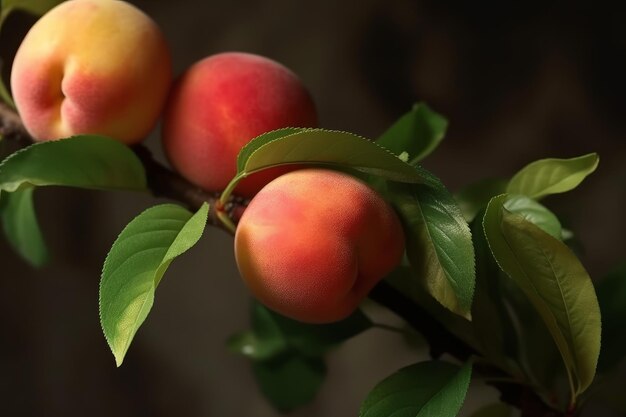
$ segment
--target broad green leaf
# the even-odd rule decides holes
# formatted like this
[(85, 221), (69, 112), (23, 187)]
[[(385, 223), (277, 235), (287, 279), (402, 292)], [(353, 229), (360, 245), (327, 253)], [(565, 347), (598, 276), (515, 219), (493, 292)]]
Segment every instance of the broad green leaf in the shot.
[(322, 357), (307, 357), (294, 353), (289, 353), (269, 360), (252, 362), (255, 378), (262, 392), (269, 402), (278, 410), (282, 412), (288, 412), (306, 404), (313, 400), (325, 378), (326, 367)]
[(626, 265), (623, 265), (614, 270), (601, 281), (597, 286), (597, 294), (602, 314), (602, 344), (598, 369), (601, 371), (609, 371), (623, 359), (626, 357), (626, 337), (624, 337), (624, 326), (626, 322)]
[(429, 172), (418, 166), (412, 166), (400, 159), (389, 151), (369, 140), (347, 132), (332, 131), (320, 129), (305, 129), (298, 132), (278, 138), (268, 142), (262, 136), (254, 140), (265, 142), (257, 148), (255, 143), (251, 143), (249, 147), (257, 149), (250, 153), (243, 153), (238, 160), (239, 171), (238, 175), (245, 176), (257, 171), (279, 165), (296, 163), (305, 164), (326, 165), (341, 168), (350, 168), (358, 171), (383, 177), (395, 181), (426, 184), (430, 186), (438, 186), (437, 181)]
[(504, 193), (507, 185), (507, 180), (497, 178), (481, 180), (466, 187), (456, 194), (455, 198), (466, 220), (470, 222), (476, 217), (478, 213), (486, 207), (492, 197)]
[(37, 220), (33, 202), (33, 194), (34, 188), (28, 187), (12, 193), (3, 192), (0, 196), (0, 213), (5, 234), (8, 240), (16, 251), (27, 261), (35, 267), (39, 267), (45, 264), (49, 260), (49, 255)]
[(38, 16), (45, 14), (49, 10), (64, 1), (62, 0), (0, 0), (0, 26), (13, 10), (20, 9)]
[(510, 212), (503, 207), (507, 195), (501, 195), (491, 200), (485, 215), (483, 225), (489, 246), (500, 267), (517, 283), (541, 316), (559, 349), (568, 372), (572, 394), (572, 401), (589, 386), (594, 377), (600, 346), (600, 311), (591, 279), (581, 263), (565, 244), (551, 236), (521, 216)]
[(405, 228), (406, 250), (409, 261), (429, 293), (446, 308), (469, 319), (475, 283), (475, 275), (474, 252), (470, 230), (453, 197), (443, 186), (436, 188), (402, 184), (389, 184), (390, 199), (399, 214)]
[(194, 246), (201, 236), (207, 220), (208, 207), (206, 203), (194, 214), (179, 206), (171, 204), (163, 204), (146, 210), (129, 223), (114, 243), (105, 261), (100, 284), (100, 318), (105, 337), (115, 357), (117, 366), (120, 366), (134, 336), (146, 318), (152, 306), (156, 288), (172, 260)]
[(444, 137), (448, 124), (447, 120), (442, 116), (432, 110), (424, 103), (419, 103), (413, 106), (412, 110), (403, 116), (390, 127), (390, 128), (375, 142), (397, 155), (406, 153), (407, 157), (407, 162), (412, 165), (416, 164), (434, 151)]
[(483, 210), (472, 223), (472, 229), (477, 262), (476, 292), (472, 308), (473, 324), (477, 339), (481, 345), (479, 349), (483, 355), (511, 376), (533, 387), (534, 392), (550, 404), (565, 402), (569, 399), (569, 390), (559, 396), (562, 378), (566, 378), (566, 371), (559, 352), (541, 317), (520, 288), (500, 270), (489, 248), (482, 228)]
[(272, 141), (282, 137), (294, 134), (307, 129), (301, 128), (284, 128), (265, 133), (255, 138), (244, 146), (240, 151), (237, 158), (237, 166), (238, 172), (242, 172), (245, 168), (245, 164), (252, 153), (262, 146)]
[(342, 342), (355, 336), (372, 327), (372, 322), (359, 309), (346, 319), (331, 324), (308, 324), (290, 319), (272, 311), (255, 301), (252, 306), (252, 332), (246, 332), (235, 336), (228, 341), (230, 349), (255, 359), (265, 359), (290, 349), (297, 351), (302, 354), (311, 356), (320, 355), (335, 347)]
[(464, 401), (471, 377), (471, 365), (467, 364), (461, 367), (444, 362), (434, 361), (428, 361), (409, 366), (398, 371), (382, 381), (370, 392), (361, 407), (359, 417), (453, 417), (457, 415)]
[(557, 158), (544, 159), (533, 162), (520, 170), (510, 181), (507, 187), (507, 192), (513, 194), (521, 194), (535, 199), (539, 199), (548, 195), (570, 191), (576, 187), (590, 174), (596, 170), (600, 159), (596, 153), (591, 153), (579, 157), (568, 159), (555, 159)]
[(509, 195), (504, 204), (505, 209), (513, 213), (520, 215), (530, 222), (536, 225), (544, 231), (557, 239), (562, 240), (562, 230), (561, 225), (557, 217), (551, 211), (541, 204), (531, 198), (521, 195)]
[(83, 135), (60, 140), (37, 143), (12, 154), (0, 164), (0, 191), (14, 192), (22, 187), (54, 185), (94, 189), (146, 190), (146, 179), (144, 169), (140, 161), (128, 147), (115, 140), (100, 136)]
[(503, 403), (494, 403), (485, 406), (479, 409), (472, 414), (471, 417), (511, 417), (513, 412), (512, 408), (508, 405)]

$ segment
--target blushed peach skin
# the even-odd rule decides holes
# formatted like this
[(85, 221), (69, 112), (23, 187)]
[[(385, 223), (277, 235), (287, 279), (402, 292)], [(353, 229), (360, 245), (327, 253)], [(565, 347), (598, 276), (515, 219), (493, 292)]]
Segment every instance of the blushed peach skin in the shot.
[(340, 320), (352, 313), (377, 282), (394, 269), (400, 261), (404, 250), (404, 236), (400, 222), (392, 208), (377, 194), (366, 185), (349, 175), (322, 169), (304, 169), (285, 174), (271, 182), (258, 193), (244, 212), (237, 228), (235, 239), (235, 254), (239, 271), (253, 294), (268, 307), (288, 317), (309, 323), (324, 323)]
[[(267, 58), (247, 53), (229, 52), (214, 55), (201, 60), (189, 68), (176, 83), (168, 101), (163, 124), (163, 144), (166, 155), (175, 169), (190, 181), (204, 189), (212, 191), (222, 191), (236, 173), (236, 157), (242, 147), (255, 137), (265, 132), (285, 127), (317, 127), (317, 114), (311, 97), (295, 74), (280, 64)], [(236, 193), (250, 198), (264, 185), (288, 169), (282, 168), (259, 173), (247, 178), (238, 185)]]
[(78, 134), (101, 134), (113, 137), (127, 144), (137, 143), (146, 136), (155, 125), (165, 102), (172, 78), (169, 50), (159, 28), (147, 15), (128, 3), (116, 0), (70, 0), (59, 5), (43, 16), (31, 29), (23, 41), (15, 57), (11, 75), (11, 86), (16, 105), (27, 130), (37, 140), (51, 140)]

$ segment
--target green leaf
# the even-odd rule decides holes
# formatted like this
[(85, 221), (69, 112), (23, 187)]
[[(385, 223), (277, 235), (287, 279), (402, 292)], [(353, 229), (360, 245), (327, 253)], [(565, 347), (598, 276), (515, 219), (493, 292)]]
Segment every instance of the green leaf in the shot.
[(129, 223), (114, 243), (105, 261), (100, 284), (100, 318), (105, 337), (115, 357), (117, 366), (120, 366), (134, 336), (152, 307), (156, 288), (172, 260), (194, 246), (201, 236), (207, 220), (208, 207), (206, 203), (194, 214), (179, 206), (171, 204), (163, 204), (146, 210)]
[(304, 130), (312, 130), (314, 129), (300, 128), (282, 128), (284, 129), (279, 129), (262, 134), (246, 144), (240, 151), (237, 158), (237, 166), (238, 172), (244, 171), (246, 162), (253, 153), (262, 146), (277, 139), (300, 132)]
[(390, 199), (399, 214), (405, 229), (406, 248), (408, 259), (429, 293), (446, 308), (469, 319), (475, 283), (475, 275), (474, 252), (470, 230), (451, 194), (442, 186), (435, 189), (422, 186), (411, 186), (404, 184), (389, 184)]
[[(422, 183), (431, 186), (438, 186), (437, 181), (429, 172), (420, 167), (409, 165), (387, 150), (373, 142), (351, 133), (318, 129), (305, 129), (298, 132), (277, 138), (267, 142), (264, 136), (257, 138), (248, 146), (255, 151), (241, 153), (238, 159), (238, 175), (244, 177), (257, 171), (279, 165), (290, 164), (305, 164), (326, 165), (341, 168), (349, 168), (362, 172), (379, 176), (396, 181), (414, 183)], [(256, 141), (262, 141), (263, 145), (257, 146)]]
[(433, 111), (425, 103), (419, 103), (413, 106), (412, 110), (403, 116), (390, 127), (376, 142), (397, 155), (407, 153), (407, 162), (412, 165), (416, 164), (434, 151), (444, 137), (448, 124), (447, 120), (439, 114)]
[[(322, 354), (335, 347), (341, 343), (367, 330), (372, 327), (372, 322), (360, 310), (356, 310), (352, 315), (340, 321), (327, 324), (309, 324), (296, 321), (278, 314), (258, 304), (258, 308), (265, 308), (266, 314), (258, 318), (257, 321), (264, 320), (272, 321), (284, 339), (287, 345), (306, 355), (317, 355)], [(260, 325), (258, 323), (255, 329), (259, 329)], [(262, 335), (260, 331), (258, 335)]]
[(548, 195), (570, 191), (576, 187), (590, 174), (596, 170), (600, 159), (596, 153), (591, 153), (579, 157), (568, 159), (560, 159), (552, 158), (539, 160), (531, 163), (519, 171), (510, 181), (507, 187), (507, 192), (513, 194), (521, 194), (535, 199), (539, 199)]
[(12, 193), (2, 193), (0, 197), (0, 214), (2, 218), (3, 227), (8, 240), (16, 251), (27, 261), (32, 265), (36, 267), (42, 267), (49, 259), (49, 255), (37, 220), (33, 202), (33, 188), (29, 187)]
[(278, 355), (286, 350), (286, 346), (279, 343), (283, 341), (280, 339), (275, 339), (275, 343), (267, 343), (267, 341), (259, 340), (253, 331), (245, 331), (231, 336), (227, 341), (227, 346), (231, 352), (243, 355), (251, 359), (258, 360), (268, 359)]
[(141, 191), (146, 189), (146, 179), (144, 169), (139, 159), (128, 147), (115, 140), (100, 136), (83, 135), (60, 140), (37, 143), (12, 154), (0, 164), (0, 191), (14, 192), (22, 187), (55, 185), (94, 189), (112, 189)]
[(568, 373), (572, 395), (572, 401), (589, 386), (594, 377), (600, 346), (600, 312), (593, 285), (588, 274), (580, 262), (568, 247), (519, 215), (510, 212), (502, 206), (508, 196), (502, 195), (492, 199), (485, 214), (483, 225), (489, 246), (500, 267), (517, 283), (541, 316), (559, 349)]
[(320, 355), (335, 347), (344, 341), (353, 337), (372, 327), (372, 322), (359, 310), (343, 320), (328, 324), (309, 324), (290, 319), (272, 311), (255, 301), (252, 305), (252, 332), (247, 332), (236, 335), (228, 341), (229, 349), (255, 359), (266, 359), (291, 349), (308, 356)]
[(324, 380), (326, 369), (323, 359), (318, 357), (307, 357), (294, 353), (289, 353), (279, 357), (264, 361), (255, 361), (252, 365), (255, 378), (263, 394), (276, 409), (282, 412), (288, 412), (308, 403), (313, 400)]
[(602, 344), (599, 363), (599, 371), (608, 371), (615, 367), (620, 361), (626, 357), (626, 339), (624, 336), (624, 323), (626, 323), (626, 264), (614, 270), (601, 281), (597, 286), (597, 294), (602, 314)]
[(519, 287), (498, 266), (488, 246), (482, 227), (483, 211), (472, 224), (472, 229), (477, 260), (477, 281), (476, 292), (472, 310), (474, 332), (481, 345), (479, 349), (486, 358), (513, 377), (534, 387), (534, 392), (548, 404), (555, 406), (567, 402), (569, 395), (568, 390), (561, 397), (561, 383), (567, 374), (560, 354), (542, 318)]
[(0, 0), (0, 26), (2, 24), (11, 12), (17, 9), (20, 9), (35, 15), (39, 16), (44, 14), (55, 6), (64, 1), (62, 0)]
[(470, 223), (478, 214), (478, 213), (486, 207), (492, 197), (504, 193), (507, 185), (508, 180), (499, 179), (487, 179), (479, 181), (466, 187), (456, 194), (455, 198), (466, 220)]
[(453, 417), (457, 415), (463, 403), (470, 382), (471, 372), (471, 365), (467, 364), (461, 367), (444, 362), (434, 361), (428, 361), (406, 367), (380, 382), (368, 395), (361, 407), (359, 417)]
[(502, 403), (494, 403), (485, 406), (474, 412), (470, 417), (510, 417), (513, 411), (511, 407), (506, 404)]
[(536, 225), (544, 231), (557, 239), (562, 240), (562, 230), (561, 225), (557, 217), (551, 211), (541, 204), (534, 200), (528, 197), (520, 195), (509, 195), (504, 204), (504, 206), (509, 212), (517, 214), (523, 217), (528, 221)]

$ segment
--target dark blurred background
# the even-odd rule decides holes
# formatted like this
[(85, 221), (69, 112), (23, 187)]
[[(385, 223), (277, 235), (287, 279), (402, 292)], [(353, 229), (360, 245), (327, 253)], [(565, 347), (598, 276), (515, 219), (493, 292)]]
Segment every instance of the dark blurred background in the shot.
[[(600, 168), (574, 192), (545, 200), (584, 243), (583, 261), (594, 278), (600, 278), (624, 258), (626, 153), (626, 12), (603, 2), (522, 2), (483, 6), (468, 2), (386, 0), (296, 2), (291, 0), (220, 2), (147, 0), (134, 2), (161, 25), (170, 43), (177, 75), (195, 61), (216, 52), (238, 50), (262, 54), (279, 61), (298, 73), (317, 101), (322, 127), (345, 130), (374, 138), (419, 100), (450, 118), (450, 131), (440, 148), (424, 163), (454, 191), (484, 177), (507, 177), (532, 160), (547, 157), (571, 157), (596, 150), (601, 156)], [(232, 252), (232, 237), (211, 228), (198, 246), (173, 264), (159, 288), (153, 310), (136, 337), (123, 366), (117, 369), (98, 324), (98, 282), (102, 262), (112, 242), (128, 221), (144, 209), (159, 202), (149, 196), (54, 189), (38, 190), (37, 203), (41, 223), (54, 257), (51, 264), (36, 272), (14, 255), (4, 240), (0, 240), (0, 416), (278, 416), (258, 393), (246, 360), (228, 352), (223, 343), (233, 332), (246, 328), (249, 296), (239, 279)], [(349, 342), (329, 357), (329, 377), (314, 403), (292, 416), (355, 416), (361, 400), (375, 383), (397, 369), (425, 356), (410, 349), (399, 335), (373, 329)], [(13, 51), (33, 18), (15, 13), (0, 33), (0, 51), (4, 57)], [(462, 412), (466, 415), (495, 393), (479, 385)], [(160, 155), (157, 131), (147, 144)], [(398, 323), (394, 317), (375, 311), (383, 322)]]

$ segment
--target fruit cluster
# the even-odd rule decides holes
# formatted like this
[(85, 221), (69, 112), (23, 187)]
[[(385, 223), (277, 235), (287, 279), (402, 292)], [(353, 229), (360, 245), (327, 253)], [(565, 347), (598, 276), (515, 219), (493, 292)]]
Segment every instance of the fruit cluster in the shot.
[[(71, 0), (60, 4), (40, 19), (27, 34), (15, 57), (11, 75), (11, 85), (16, 105), (26, 128), (36, 141), (52, 140), (79, 134), (100, 134), (112, 137), (130, 145), (138, 143), (151, 131), (162, 114), (162, 141), (165, 152), (173, 167), (189, 181), (209, 191), (222, 191), (236, 173), (236, 157), (241, 148), (253, 138), (265, 132), (285, 127), (317, 127), (317, 114), (311, 97), (295, 74), (280, 64), (267, 58), (246, 53), (233, 52), (214, 55), (195, 63), (172, 85), (171, 59), (164, 37), (155, 22), (134, 6), (120, 0)], [(271, 168), (239, 183), (236, 193), (253, 199), (240, 220), (235, 237), (236, 259), (242, 275), (254, 294), (263, 302), (280, 313), (299, 320), (318, 323), (339, 320), (350, 314), (376, 283), (396, 266), (404, 250), (403, 232), (399, 221), (391, 207), (367, 185), (346, 174), (320, 169), (296, 169), (292, 168)]]

